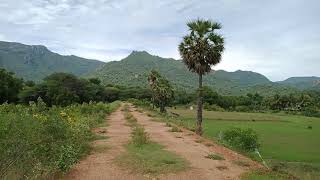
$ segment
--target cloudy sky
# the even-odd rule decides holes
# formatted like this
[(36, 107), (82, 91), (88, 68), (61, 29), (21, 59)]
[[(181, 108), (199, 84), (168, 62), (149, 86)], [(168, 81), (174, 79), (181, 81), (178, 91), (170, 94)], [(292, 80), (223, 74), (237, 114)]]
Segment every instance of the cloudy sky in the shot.
[(52, 51), (67, 55), (72, 54), (79, 56), (105, 61), (118, 60), (126, 56), (133, 50), (145, 50), (152, 54), (167, 57), (179, 58), (177, 47), (182, 38), (187, 32), (186, 22), (199, 17), (221, 22), (224, 28), (219, 32), (226, 38), (225, 51), (222, 62), (214, 69), (222, 69), (230, 71), (240, 70), (249, 70), (262, 73), (272, 80), (281, 80), (293, 76), (320, 76), (320, 0), (270, 0), (266, 1), (246, 0), (0, 0), (0, 40), (19, 42), (29, 44), (41, 44), (46, 46)]

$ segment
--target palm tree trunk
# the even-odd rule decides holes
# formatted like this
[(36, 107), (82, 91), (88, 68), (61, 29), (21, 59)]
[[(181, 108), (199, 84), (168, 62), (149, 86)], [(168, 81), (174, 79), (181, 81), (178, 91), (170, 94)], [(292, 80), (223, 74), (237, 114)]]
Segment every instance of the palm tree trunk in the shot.
[(197, 105), (198, 103), (197, 108), (197, 117), (196, 132), (198, 135), (202, 135), (202, 108), (203, 104), (202, 89), (202, 74), (199, 74), (199, 83), (198, 96)]

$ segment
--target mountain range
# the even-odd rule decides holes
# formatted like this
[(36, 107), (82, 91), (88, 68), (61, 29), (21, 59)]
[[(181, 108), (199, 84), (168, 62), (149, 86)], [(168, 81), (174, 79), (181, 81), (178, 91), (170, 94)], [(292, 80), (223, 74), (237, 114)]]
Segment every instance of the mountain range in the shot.
[[(72, 73), (79, 76), (86, 77), (96, 77), (102, 80), (103, 84), (114, 84), (128, 86), (147, 86), (147, 76), (151, 69), (157, 70), (174, 84), (176, 88), (191, 91), (196, 89), (198, 81), (197, 75), (188, 71), (188, 70), (181, 60), (177, 60), (169, 58), (164, 58), (152, 55), (145, 51), (134, 51), (127, 57), (119, 61), (113, 61), (106, 63), (99, 61), (86, 59), (75, 56), (63, 56), (50, 51), (44, 46), (36, 45), (38, 46), (19, 44), (21, 43), (3, 42), (0, 41), (0, 66), (13, 72), (18, 76), (28, 80), (32, 80), (39, 81), (48, 75), (54, 72), (65, 72)], [(221, 70), (216, 70), (203, 77), (204, 84), (213, 88), (220, 93), (226, 95), (240, 95), (257, 92), (263, 94), (269, 94), (278, 93), (282, 94), (301, 90), (316, 89), (320, 89), (320, 77), (293, 77), (283, 81), (273, 82), (261, 74), (255, 72), (238, 70), (234, 72), (229, 72)]]
[(49, 50), (44, 46), (40, 45), (25, 45), (20, 43), (10, 42), (6, 42), (0, 41), (0, 66), (10, 71), (14, 72), (17, 76), (21, 77), (26, 80), (31, 80), (38, 81), (42, 80), (46, 76), (55, 72), (65, 72), (72, 73), (79, 76), (86, 74), (96, 69), (104, 64), (103, 62), (94, 60), (85, 59), (80, 57), (74, 56), (64, 56), (54, 53)]
[[(129, 56), (119, 61), (115, 61), (107, 63), (105, 65), (89, 74), (89, 77), (98, 77), (106, 84), (117, 84), (127, 86), (147, 86), (147, 77), (150, 70), (154, 69), (160, 72), (164, 76), (176, 85), (177, 88), (188, 90), (195, 90), (198, 82), (198, 77), (196, 74), (189, 72), (187, 68), (182, 61), (169, 58), (164, 58), (152, 55), (145, 51), (133, 51)], [(320, 87), (316, 82), (320, 80), (320, 77), (300, 77), (290, 78), (284, 81), (273, 82), (261, 74), (250, 71), (243, 71), (239, 70), (234, 72), (229, 72), (222, 70), (216, 70), (204, 76), (203, 81), (204, 85), (211, 87), (220, 93), (226, 95), (244, 95), (248, 93), (253, 93), (257, 92), (264, 95), (268, 95), (278, 93), (278, 94), (293, 93), (299, 90), (316, 89)]]

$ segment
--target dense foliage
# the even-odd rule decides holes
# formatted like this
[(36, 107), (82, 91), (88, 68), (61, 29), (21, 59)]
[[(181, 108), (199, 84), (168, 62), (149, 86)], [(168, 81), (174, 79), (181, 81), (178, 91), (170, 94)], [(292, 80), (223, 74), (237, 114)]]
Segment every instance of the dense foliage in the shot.
[[(39, 96), (49, 106), (55, 105), (66, 106), (75, 103), (103, 102), (112, 102), (116, 100), (127, 100), (132, 98), (137, 99), (151, 102), (152, 98), (152, 92), (150, 88), (137, 87), (128, 87), (110, 84), (106, 85), (102, 85), (99, 79), (94, 78), (88, 79), (82, 79), (70, 74), (62, 73), (55, 73), (45, 78), (42, 83), (35, 84), (34, 82), (30, 81), (23, 82), (22, 80), (15, 77), (13, 73), (10, 73), (2, 69), (0, 79), (0, 103), (6, 102), (11, 103), (20, 103), (29, 104), (30, 101), (37, 101)], [(273, 111), (275, 112), (284, 111), (289, 113), (320, 117), (320, 90), (309, 91), (305, 91), (283, 94), (276, 94), (272, 96), (266, 96), (256, 93), (250, 93), (240, 96), (227, 96), (219, 93), (210, 87), (204, 86), (202, 89), (204, 105), (205, 110), (222, 111), (257, 112)], [(182, 89), (175, 89), (172, 97), (166, 105), (193, 105), (196, 101), (196, 92), (189, 92)]]
[(23, 82), (22, 80), (15, 77), (14, 78), (14, 74), (5, 70), (0, 68), (0, 104), (7, 102), (9, 103), (14, 102), (18, 100), (18, 94), (22, 88), (23, 84)]
[(80, 79), (75, 76), (71, 74), (61, 73), (55, 73), (45, 78), (43, 82), (31, 87), (26, 86), (20, 94), (20, 102), (28, 104), (27, 103), (31, 101), (35, 101), (40, 96), (44, 101), (44, 102), (50, 106), (55, 105), (66, 106), (75, 103), (87, 103), (91, 101), (100, 102), (112, 102), (116, 100), (122, 99), (135, 98), (150, 98), (151, 94), (148, 90), (140, 88), (126, 88), (112, 85), (104, 86), (100, 84), (100, 80), (92, 78), (88, 80), (84, 79)]
[(237, 128), (226, 129), (222, 134), (222, 139), (220, 139), (228, 144), (228, 145), (240, 150), (247, 152), (254, 152), (260, 145), (258, 141), (258, 134), (254, 130), (250, 128), (247, 129)]
[(73, 105), (65, 107), (47, 107), (43, 101), (39, 98), (37, 103), (32, 103), (28, 106), (20, 105), (6, 104), (0, 105), (0, 155), (1, 159), (0, 164), (0, 178), (15, 179), (39, 179), (53, 176), (57, 172), (63, 172), (67, 170), (83, 156), (88, 151), (89, 143), (94, 137), (90, 129), (103, 121), (106, 115), (115, 109), (119, 103), (106, 104), (100, 103), (96, 103), (77, 105)]
[(165, 107), (172, 101), (174, 94), (173, 88), (168, 80), (161, 76), (157, 71), (153, 70), (152, 70), (149, 75), (148, 79), (150, 88), (152, 92), (152, 101), (155, 106), (160, 107), (160, 112), (166, 112)]
[[(303, 114), (301, 115), (320, 117), (320, 91), (304, 91), (295, 93), (291, 93), (287, 95), (281, 95), (277, 94), (273, 96), (263, 96), (257, 93), (252, 94), (250, 93), (244, 96), (224, 96), (218, 93), (212, 89), (208, 87), (203, 87), (204, 105), (204, 109), (208, 110), (219, 111), (227, 111), (250, 112), (261, 112), (270, 111), (275, 112), (284, 111), (288, 113), (297, 114)], [(195, 93), (190, 93), (182, 92), (180, 93), (176, 93), (176, 97), (174, 103), (176, 105), (184, 105), (188, 104), (191, 105), (195, 103)]]

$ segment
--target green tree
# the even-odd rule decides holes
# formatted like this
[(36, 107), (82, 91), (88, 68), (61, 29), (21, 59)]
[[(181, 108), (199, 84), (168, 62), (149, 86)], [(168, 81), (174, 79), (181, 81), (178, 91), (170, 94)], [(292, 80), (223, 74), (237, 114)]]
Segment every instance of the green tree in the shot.
[(88, 80), (84, 79), (80, 79), (72, 74), (62, 73), (55, 73), (46, 77), (43, 82), (32, 87), (26, 86), (24, 90), (20, 93), (19, 97), (21, 102), (25, 103), (29, 103), (31, 101), (36, 101), (38, 97), (41, 97), (46, 104), (50, 106), (54, 105), (65, 106), (75, 103), (80, 103), (94, 101), (98, 102), (101, 101), (113, 101), (118, 99), (118, 94), (117, 89), (108, 89), (101, 85), (99, 79), (92, 79)]
[(162, 113), (166, 112), (165, 106), (166, 107), (172, 101), (174, 96), (174, 92), (172, 87), (169, 81), (160, 75), (157, 71), (153, 70), (152, 70), (148, 78), (149, 83), (152, 93), (152, 100), (155, 105), (160, 108), (160, 112)]
[(101, 84), (101, 80), (97, 78), (90, 78), (89, 81), (94, 84), (98, 84), (97, 85)]
[(222, 53), (224, 49), (224, 38), (220, 35), (214, 31), (221, 29), (221, 24), (207, 20), (198, 19), (194, 21), (187, 23), (190, 33), (184, 37), (179, 47), (180, 54), (184, 62), (190, 71), (198, 74), (199, 78), (198, 100), (197, 119), (197, 124), (196, 133), (202, 135), (202, 108), (203, 104), (202, 91), (202, 76), (211, 71), (211, 67), (217, 64), (221, 61)]
[(19, 79), (14, 76), (14, 73), (10, 72), (8, 72), (4, 69), (0, 69), (0, 104), (5, 103), (3, 102), (13, 103), (17, 101), (19, 92), (21, 91), (23, 86), (23, 82), (22, 79)]

